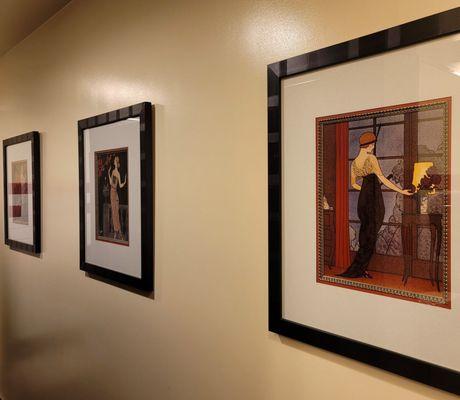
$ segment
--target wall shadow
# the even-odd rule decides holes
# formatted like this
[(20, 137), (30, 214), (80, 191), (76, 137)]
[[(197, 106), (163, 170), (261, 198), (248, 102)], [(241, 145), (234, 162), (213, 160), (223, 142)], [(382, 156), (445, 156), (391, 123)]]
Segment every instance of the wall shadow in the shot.
[(424, 384), (378, 368), (331, 352), (273, 333), (270, 333), (271, 340), (276, 340), (282, 344), (290, 347), (316, 358), (320, 358), (346, 369), (350, 369), (359, 374), (365, 375), (399, 388), (410, 391), (418, 395), (433, 399), (439, 399), (441, 394), (446, 398), (458, 399), (454, 394)]

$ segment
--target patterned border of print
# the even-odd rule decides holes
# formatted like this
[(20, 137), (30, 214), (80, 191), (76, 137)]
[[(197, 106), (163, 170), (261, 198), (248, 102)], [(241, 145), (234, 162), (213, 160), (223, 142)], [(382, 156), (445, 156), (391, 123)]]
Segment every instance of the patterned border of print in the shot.
[[(451, 97), (397, 105), (316, 118), (316, 149), (317, 213), (317, 282), (401, 299), (451, 309), (451, 291), (450, 272), (451, 268), (450, 251), (450, 222), (451, 164)], [(444, 141), (445, 167), (447, 174), (447, 183), (444, 195), (444, 207), (446, 211), (443, 215), (442, 226), (442, 245), (444, 257), (441, 267), (442, 291), (440, 296), (422, 294), (398, 289), (394, 289), (346, 279), (324, 275), (324, 239), (322, 203), (323, 195), (323, 174), (322, 165), (323, 155), (322, 130), (325, 122), (332, 123), (347, 120), (352, 117), (356, 120), (367, 119), (371, 116), (384, 113), (385, 117), (397, 114), (404, 110), (416, 109), (421, 111), (444, 107)]]

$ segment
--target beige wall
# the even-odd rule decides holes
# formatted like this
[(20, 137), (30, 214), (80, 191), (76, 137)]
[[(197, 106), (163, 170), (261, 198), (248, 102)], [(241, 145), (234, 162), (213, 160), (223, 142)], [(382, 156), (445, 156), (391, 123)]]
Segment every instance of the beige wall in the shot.
[[(460, 5), (459, 0), (348, 0), (220, 1), (76, 0), (0, 60), (0, 139), (33, 130), (42, 132), (43, 180), (43, 256), (38, 260), (0, 246), (0, 274), (2, 358), (1, 391), (7, 400), (68, 399), (251, 399), (454, 399), (451, 395), (267, 332), (266, 64)], [(157, 104), (156, 300), (152, 300), (87, 277), (78, 268), (78, 217), (77, 120), (144, 100)]]

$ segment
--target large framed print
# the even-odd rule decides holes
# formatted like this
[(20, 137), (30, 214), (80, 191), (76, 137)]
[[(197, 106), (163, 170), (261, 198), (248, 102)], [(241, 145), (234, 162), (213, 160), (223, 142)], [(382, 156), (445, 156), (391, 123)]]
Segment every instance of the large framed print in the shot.
[(40, 173), (40, 139), (39, 132), (35, 131), (13, 137), (3, 141), (4, 215), (4, 226), (5, 244), (9, 245), (11, 249), (34, 255), (39, 255), (41, 251), (41, 212)]
[(460, 250), (454, 246), (460, 234), (460, 177), (455, 171), (459, 168), (460, 80), (460, 7), (445, 12), (269, 65), (268, 72), (269, 302), (269, 327), (271, 331), (460, 395), (460, 350), (456, 338), (460, 328)]
[(80, 269), (141, 290), (153, 291), (154, 245), (154, 153), (153, 108), (150, 103), (146, 102), (78, 121), (80, 194)]

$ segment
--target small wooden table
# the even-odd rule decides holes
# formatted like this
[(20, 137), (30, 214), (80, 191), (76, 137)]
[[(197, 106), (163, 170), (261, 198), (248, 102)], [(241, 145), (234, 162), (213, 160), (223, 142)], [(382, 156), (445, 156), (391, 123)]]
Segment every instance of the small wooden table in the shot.
[(402, 218), (402, 241), (404, 261), (404, 271), (402, 279), (405, 286), (410, 276), (412, 276), (413, 262), (417, 257), (418, 227), (429, 227), (431, 236), (429, 276), (432, 286), (436, 280), (437, 290), (440, 291), (439, 268), (439, 260), (441, 248), (442, 236), (442, 214), (419, 214), (403, 213)]

